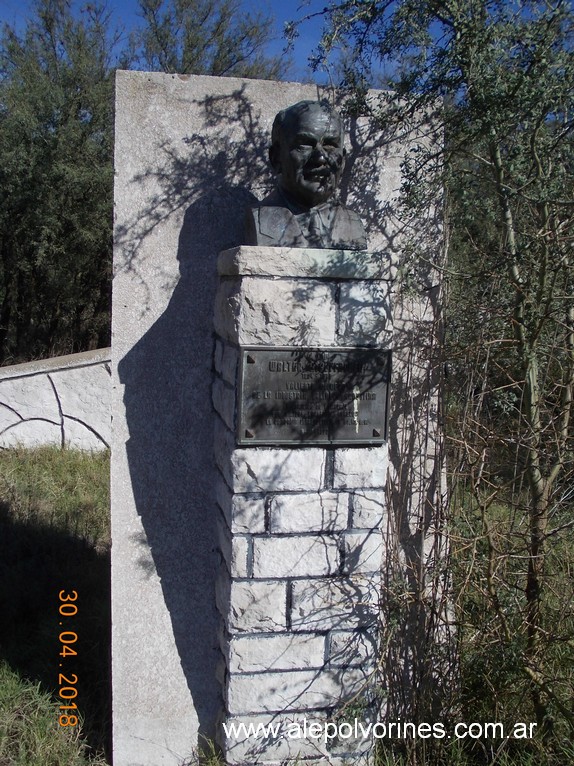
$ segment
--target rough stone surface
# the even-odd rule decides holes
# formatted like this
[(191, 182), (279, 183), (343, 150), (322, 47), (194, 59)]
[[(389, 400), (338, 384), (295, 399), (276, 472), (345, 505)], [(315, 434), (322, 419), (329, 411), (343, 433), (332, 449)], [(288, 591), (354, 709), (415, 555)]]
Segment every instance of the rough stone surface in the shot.
[(302, 580), (292, 582), (292, 600), (291, 623), (293, 631), (322, 631), (337, 628), (361, 627), (373, 624), (378, 619), (379, 591), (377, 578), (356, 577), (347, 578)]
[(60, 424), (40, 419), (28, 419), (19, 421), (11, 427), (7, 427), (2, 434), (2, 448), (15, 448), (24, 446), (29, 447), (35, 447), (43, 445), (63, 446), (63, 437), (62, 428)]
[(218, 273), (224, 276), (251, 275), (289, 277), (295, 276), (339, 280), (351, 279), (393, 281), (396, 275), (396, 255), (391, 252), (370, 252), (308, 248), (262, 247), (243, 246), (222, 252), (218, 259)]
[(261, 447), (257, 448), (235, 448), (233, 434), (222, 425), (216, 423), (215, 440), (216, 459), (230, 489), (235, 493), (249, 493), (267, 491), (317, 491), (322, 487), (325, 467), (325, 451), (319, 448), (300, 450)]
[(253, 576), (257, 578), (288, 577), (302, 577), (325, 576), (336, 574), (339, 569), (339, 556), (338, 541), (332, 537), (313, 535), (287, 537), (255, 538), (253, 544)]
[(98, 451), (108, 447), (109, 443), (104, 437), (104, 435), (109, 437), (109, 432), (110, 424), (107, 424), (107, 428), (102, 428), (97, 431), (87, 423), (81, 419), (76, 419), (76, 417), (63, 415), (62, 420), (63, 441), (64, 447), (89, 451)]
[(380, 348), (391, 348), (393, 330), (390, 299), (390, 284), (385, 282), (371, 282), (361, 281), (342, 284), (340, 290), (339, 323), (337, 331), (337, 342), (343, 345), (376, 346)]
[(348, 519), (348, 495), (344, 493), (326, 492), (317, 493), (279, 494), (271, 497), (269, 505), (270, 532), (277, 533), (315, 532), (324, 531), (338, 531), (346, 528)]
[(382, 533), (378, 528), (365, 532), (345, 532), (344, 537), (344, 572), (350, 574), (376, 573), (381, 571), (384, 549)]
[(366, 666), (369, 662), (372, 666), (378, 656), (378, 644), (376, 630), (364, 630), (358, 631), (331, 631), (329, 638), (329, 646), (328, 655), (329, 663), (333, 666), (339, 667)]
[(230, 484), (236, 492), (251, 492), (265, 490), (283, 491), (288, 490), (317, 490), (321, 487), (324, 468), (324, 452), (319, 449), (304, 451), (290, 451), (268, 448), (253, 448), (249, 449), (236, 450), (231, 457), (231, 479)]
[(5, 367), (0, 369), (0, 447), (34, 447), (50, 444), (87, 450), (100, 450), (110, 446), (111, 438), (111, 409), (110, 348), (96, 351)]
[(352, 498), (352, 527), (359, 529), (368, 529), (381, 528), (384, 526), (386, 518), (385, 510), (386, 506), (386, 492), (383, 490), (366, 490), (354, 492)]
[(259, 712), (284, 712), (294, 710), (303, 710), (324, 709), (342, 705), (344, 699), (352, 697), (365, 687), (366, 675), (358, 668), (343, 670), (335, 669), (331, 670), (287, 671), (279, 673), (249, 674), (235, 674), (229, 677), (227, 692), (229, 711), (232, 715)]
[(388, 460), (388, 449), (386, 444), (378, 447), (366, 448), (342, 448), (335, 451), (334, 487), (338, 489), (377, 488), (384, 488), (387, 482)]
[(232, 638), (229, 644), (229, 672), (234, 673), (248, 673), (279, 670), (297, 670), (309, 668), (321, 668), (325, 662), (325, 637), (312, 634), (289, 634), (283, 635)]
[[(306, 757), (298, 762), (296, 756), (294, 762), (298, 766), (349, 766), (349, 754), (341, 756), (331, 756)], [(372, 766), (372, 755), (370, 754), (351, 755), (351, 763), (355, 766)], [(264, 758), (256, 761), (257, 766), (286, 766), (285, 760), (268, 760)], [(229, 761), (234, 766), (253, 766), (253, 760), (248, 760), (243, 762)], [(319, 748), (315, 748), (315, 752), (319, 752)]]
[(227, 526), (219, 525), (219, 545), (230, 574), (234, 578), (245, 578), (249, 577), (249, 567), (248, 562), (250, 546), (250, 538), (234, 534), (232, 536)]
[(228, 585), (223, 584), (219, 591), (218, 605), (222, 614), (227, 622), (227, 628), (230, 633), (273, 632), (284, 631), (286, 627), (286, 583), (281, 581), (250, 581), (233, 582)]
[[(190, 753), (189, 737), (182, 729), (184, 724), (191, 729), (194, 725), (194, 716), (183, 709), (177, 710), (171, 708), (169, 712), (160, 712), (148, 709), (144, 714), (131, 717), (128, 727), (120, 731), (115, 731), (114, 740), (114, 759), (121, 764), (155, 764), (162, 766), (181, 763), (181, 759), (174, 759), (174, 753)], [(125, 679), (135, 700), (145, 692), (145, 687), (136, 689), (129, 685), (129, 680)], [(137, 742), (142, 747), (140, 760), (134, 760), (133, 752)], [(158, 674), (172, 669), (171, 664), (163, 667), (159, 666), (155, 669)]]
[(233, 495), (222, 478), (217, 482), (216, 491), (217, 501), (223, 512), (229, 528), (234, 533), (260, 533), (265, 531), (265, 498), (264, 494), (254, 495)]
[(228, 383), (234, 386), (236, 383), (237, 369), (239, 358), (239, 352), (236, 347), (217, 339), (215, 344), (214, 363), (216, 372)]
[(110, 446), (111, 418), (111, 375), (109, 363), (99, 363), (88, 367), (70, 368), (66, 370), (55, 371), (51, 376), (52, 381), (58, 397), (63, 416), (71, 421), (75, 420), (88, 431), (92, 433), (94, 439), (104, 443), (100, 446)]
[(440, 309), (441, 289), (436, 283), (417, 295), (406, 293), (397, 295), (393, 305), (393, 315), (396, 332), (411, 335), (415, 327), (419, 331), (419, 323), (426, 323), (430, 326), (434, 324)]
[(322, 346), (335, 344), (335, 334), (334, 287), (317, 280), (267, 279), (244, 277), (239, 280), (222, 282), (217, 297), (215, 316), (215, 330), (222, 338), (243, 345), (265, 344), (270, 345)]
[[(338, 766), (350, 762), (338, 754), (342, 752), (352, 753), (351, 763), (355, 766), (366, 766), (366, 754), (371, 748), (372, 740), (367, 729), (367, 736), (362, 735), (361, 730), (357, 724), (357, 739), (353, 730), (350, 738), (348, 730), (342, 729), (346, 737), (337, 741), (337, 723), (319, 711), (313, 711), (310, 715), (306, 716), (299, 713), (243, 716), (235, 716), (229, 719), (229, 724), (242, 725), (255, 734), (250, 737), (224, 736), (221, 743), (226, 748), (228, 764), (247, 766), (269, 766), (285, 766), (290, 763), (306, 766), (331, 766), (334, 762)], [(267, 731), (269, 736), (263, 737), (263, 731)], [(369, 725), (367, 721), (360, 721), (365, 726)]]
[(235, 389), (219, 378), (215, 378), (213, 383), (212, 398), (213, 404), (216, 411), (221, 417), (227, 426), (231, 431), (235, 431), (235, 414), (236, 398)]
[(2, 396), (2, 405), (0, 427), (4, 428), (13, 422), (15, 416), (19, 421), (38, 420), (42, 419), (59, 424), (61, 416), (57, 398), (50, 380), (49, 376), (45, 374), (22, 378), (1, 380), (0, 385), (0, 396)]

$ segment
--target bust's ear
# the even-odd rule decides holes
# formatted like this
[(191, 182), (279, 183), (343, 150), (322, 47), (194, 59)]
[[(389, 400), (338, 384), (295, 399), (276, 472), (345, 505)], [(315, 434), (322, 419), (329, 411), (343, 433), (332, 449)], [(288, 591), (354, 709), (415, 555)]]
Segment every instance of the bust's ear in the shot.
[(276, 142), (270, 146), (269, 151), (269, 159), (270, 163), (276, 174), (280, 174), (281, 170), (280, 155), (280, 149), (279, 144)]

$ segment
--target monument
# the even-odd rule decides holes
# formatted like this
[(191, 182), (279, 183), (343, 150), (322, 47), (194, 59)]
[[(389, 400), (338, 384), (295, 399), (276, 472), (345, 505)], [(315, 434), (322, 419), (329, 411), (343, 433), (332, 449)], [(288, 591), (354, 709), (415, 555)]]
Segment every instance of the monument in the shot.
[[(425, 284), (423, 298), (391, 308), (399, 228), (392, 213), (406, 141), (394, 143), (372, 130), (367, 121), (351, 120), (346, 148), (341, 121), (328, 92), (300, 84), (119, 72), (117, 80), (114, 315), (113, 319), (114, 423), (112, 470), (112, 553), (114, 766), (182, 766), (208, 741), (217, 742), (227, 765), (247, 766), (298, 763), (321, 766), (369, 763), (373, 724), (380, 713), (379, 636), (384, 572), (419, 552), (410, 524), (420, 525), (422, 546), (433, 520), (424, 516), (438, 475), (431, 451), (435, 445), (420, 408), (431, 412), (435, 394), (425, 363), (414, 357), (413, 339), (435, 332), (436, 289)], [(277, 178), (272, 190), (266, 171), (267, 154)]]
[[(218, 606), (224, 623), (223, 726), (218, 739), (229, 764), (250, 764), (307, 758), (311, 763), (352, 762), (369, 755), (373, 745), (369, 736), (341, 736), (340, 720), (351, 700), (358, 702), (365, 731), (377, 717), (377, 627), (387, 466), (386, 426), (390, 368), (390, 258), (385, 262), (366, 251), (367, 237), (360, 217), (336, 198), (346, 155), (342, 120), (329, 103), (305, 100), (284, 109), (274, 118), (269, 158), (277, 177), (276, 190), (248, 210), (246, 239), (254, 245), (223, 252), (219, 259), (220, 282), (215, 311), (216, 343), (214, 405), (220, 418), (216, 426), (216, 459), (220, 468), (219, 503), (224, 515), (220, 523), (225, 564), (218, 581)], [(376, 308), (357, 335), (350, 326), (350, 309), (362, 310), (356, 287), (376, 300)], [(326, 734), (323, 739), (288, 735), (309, 723)], [(273, 736), (248, 738), (242, 733), (260, 725), (278, 727)], [(244, 513), (268, 508), (245, 524)], [(276, 267), (277, 254), (287, 264), (281, 274)]]

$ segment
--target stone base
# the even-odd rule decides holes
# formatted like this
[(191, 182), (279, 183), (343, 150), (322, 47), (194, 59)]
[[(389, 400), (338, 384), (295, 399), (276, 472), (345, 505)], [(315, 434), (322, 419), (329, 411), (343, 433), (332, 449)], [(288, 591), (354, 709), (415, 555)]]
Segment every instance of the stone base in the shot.
[(215, 453), (220, 475), (218, 487), (220, 546), (223, 563), (217, 586), (217, 603), (222, 619), (221, 647), (224, 660), (221, 676), (225, 709), (219, 740), (229, 764), (240, 766), (271, 763), (349, 764), (367, 760), (372, 745), (367, 724), (376, 716), (380, 570), (386, 547), (386, 515), (387, 445), (237, 447), (238, 361), (242, 345), (302, 347), (314, 341), (323, 347), (386, 348), (391, 334), (389, 288), (390, 267), (369, 253), (252, 247), (223, 252), (218, 263), (222, 279), (217, 297), (214, 405), (219, 417), (215, 430)]

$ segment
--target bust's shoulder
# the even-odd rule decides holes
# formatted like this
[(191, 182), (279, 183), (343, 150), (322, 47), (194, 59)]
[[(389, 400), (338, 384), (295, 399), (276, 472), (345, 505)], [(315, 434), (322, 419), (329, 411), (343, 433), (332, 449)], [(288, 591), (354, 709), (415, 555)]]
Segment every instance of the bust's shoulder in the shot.
[(257, 204), (250, 207), (248, 211), (248, 217), (252, 218), (256, 223), (259, 229), (263, 231), (270, 227), (273, 229), (280, 225), (284, 226), (290, 222), (295, 220), (294, 214), (286, 207), (278, 203), (273, 199), (271, 200), (272, 204), (267, 204), (267, 198)]
[[(299, 241), (301, 237), (301, 231), (294, 215), (271, 196), (256, 205), (252, 206), (247, 210), (246, 223), (246, 232), (247, 244), (277, 246), (288, 245), (295, 241)], [(266, 203), (269, 198), (272, 204)]]
[(339, 202), (335, 207), (333, 217), (331, 231), (333, 243), (338, 244), (350, 249), (363, 250), (367, 249), (367, 238), (365, 229), (362, 221), (358, 213)]

